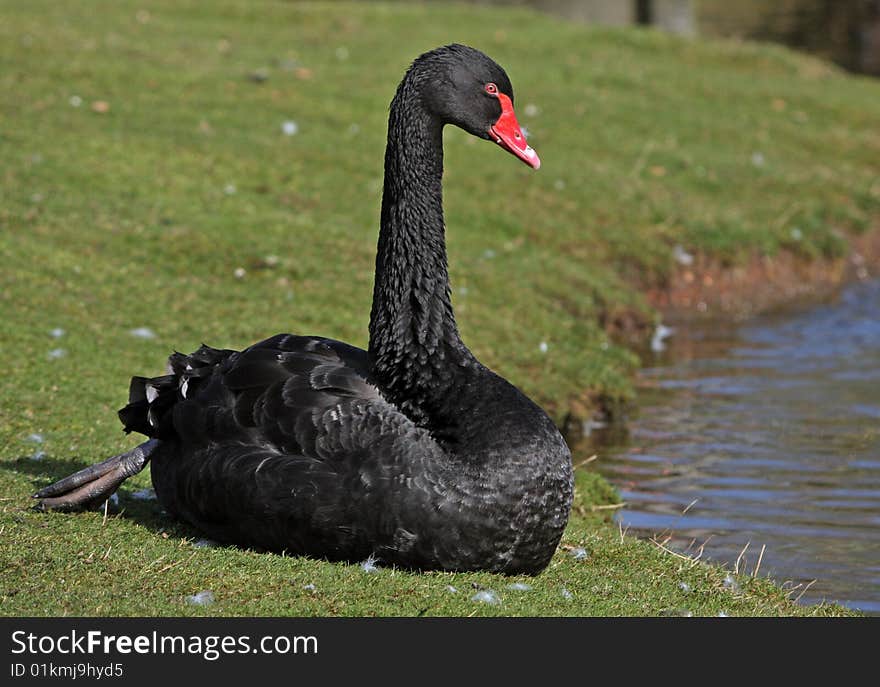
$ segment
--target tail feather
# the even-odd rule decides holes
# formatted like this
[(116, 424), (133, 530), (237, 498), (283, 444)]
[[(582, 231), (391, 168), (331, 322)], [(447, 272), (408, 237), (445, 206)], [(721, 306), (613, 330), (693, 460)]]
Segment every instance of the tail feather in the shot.
[(147, 418), (149, 410), (149, 404), (146, 399), (146, 384), (149, 380), (143, 377), (133, 377), (130, 384), (128, 404), (117, 413), (126, 433), (134, 431), (149, 436), (153, 435)]
[(212, 374), (217, 364), (228, 358), (234, 351), (223, 349), (215, 349), (203, 344), (196, 352), (187, 355), (176, 352), (168, 359), (172, 374), (150, 378), (142, 377), (133, 377), (130, 384), (128, 404), (117, 412), (126, 433), (137, 432), (152, 438), (165, 438), (174, 431), (172, 427), (173, 409), (177, 403), (191, 396), (200, 384)]

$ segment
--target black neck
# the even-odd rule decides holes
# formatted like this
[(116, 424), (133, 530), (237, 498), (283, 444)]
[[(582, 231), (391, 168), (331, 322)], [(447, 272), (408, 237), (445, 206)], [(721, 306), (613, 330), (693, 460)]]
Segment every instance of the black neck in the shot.
[(404, 79), (391, 105), (385, 161), (385, 175), (370, 331), (369, 351), (375, 378), (387, 396), (418, 422), (424, 421), (449, 394), (455, 368), (472, 359), (459, 337), (450, 300), (442, 202), (442, 174), (443, 170), (442, 125), (420, 106), (412, 80)]

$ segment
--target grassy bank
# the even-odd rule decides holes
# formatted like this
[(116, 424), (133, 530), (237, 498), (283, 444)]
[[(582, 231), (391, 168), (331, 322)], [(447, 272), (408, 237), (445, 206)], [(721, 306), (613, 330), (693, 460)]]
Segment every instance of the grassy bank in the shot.
[[(727, 264), (788, 250), (807, 258), (836, 256), (846, 247), (842, 230), (861, 232), (880, 209), (880, 86), (778, 48), (679, 40), (653, 32), (593, 30), (522, 11), (429, 7), (249, 2), (127, 2), (89, 2), (75, 8), (47, 1), (5, 1), (0, 22), (0, 216), (2, 352), (7, 362), (0, 400), (0, 553), (2, 614), (654, 614), (685, 609), (696, 614), (841, 614), (834, 606), (799, 608), (776, 586), (741, 576), (733, 586), (722, 570), (690, 562), (618, 533), (594, 507), (615, 500), (605, 484), (587, 472), (579, 477), (579, 505), (563, 543), (589, 552), (580, 559), (563, 549), (527, 592), (507, 589), (512, 580), (488, 575), (417, 574), (343, 566), (223, 548), (193, 547), (197, 534), (163, 518), (155, 504), (131, 497), (149, 483), (143, 474), (121, 493), (122, 517), (33, 515), (23, 495), (72, 469), (130, 446), (115, 418), (132, 374), (159, 374), (170, 350), (194, 350), (200, 343), (237, 348), (282, 330), (318, 334), (366, 345), (387, 105), (403, 71), (415, 54), (453, 40), (481, 47), (507, 68), (517, 90), (517, 109), (544, 166), (535, 174), (494, 147), (450, 129), (446, 136), (446, 205), (453, 295), (463, 336), (480, 358), (561, 417), (585, 392), (626, 399), (638, 358), (608, 334), (620, 317), (652, 318), (640, 290), (668, 279), (681, 251), (709, 254)], [(499, 607), (474, 603), (472, 585), (486, 586), (503, 597)], [(217, 599), (209, 606), (188, 606), (185, 596), (210, 588)]]

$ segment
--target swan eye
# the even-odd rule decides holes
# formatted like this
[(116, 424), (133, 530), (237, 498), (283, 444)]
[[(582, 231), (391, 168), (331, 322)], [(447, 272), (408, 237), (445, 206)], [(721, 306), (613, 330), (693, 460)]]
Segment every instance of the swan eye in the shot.
[(498, 89), (495, 83), (487, 83), (484, 88), (485, 88), (485, 91), (491, 95), (495, 95), (498, 93)]

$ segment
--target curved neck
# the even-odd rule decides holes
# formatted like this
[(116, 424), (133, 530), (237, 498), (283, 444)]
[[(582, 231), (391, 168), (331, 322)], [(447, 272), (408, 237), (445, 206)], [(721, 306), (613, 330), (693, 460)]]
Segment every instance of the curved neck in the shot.
[(460, 340), (450, 300), (442, 203), (442, 125), (420, 106), (412, 79), (403, 80), (391, 105), (385, 161), (385, 174), (370, 330), (369, 353), (374, 377), (390, 401), (396, 403), (417, 422), (425, 419), (448, 393), (454, 366), (470, 359), (470, 354)]

